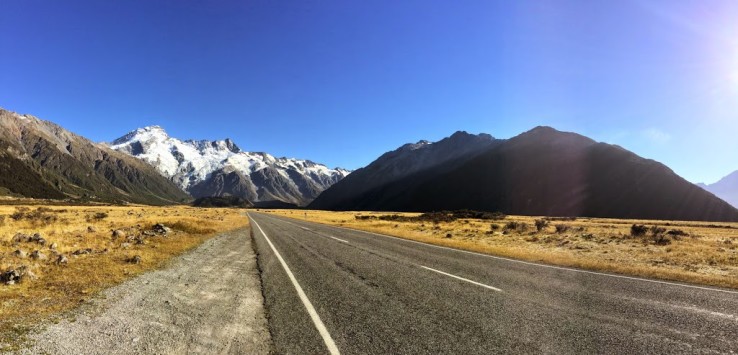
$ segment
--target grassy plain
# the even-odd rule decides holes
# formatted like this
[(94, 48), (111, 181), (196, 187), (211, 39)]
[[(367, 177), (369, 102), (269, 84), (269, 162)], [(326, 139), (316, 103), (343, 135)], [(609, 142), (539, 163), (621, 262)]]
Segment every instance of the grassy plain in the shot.
[[(242, 216), (243, 210), (233, 209), (202, 209), (183, 206), (161, 207), (129, 206), (35, 206), (0, 206), (0, 273), (22, 269), (25, 274), (20, 281), (10, 285), (0, 283), (0, 351), (10, 349), (20, 343), (27, 330), (39, 321), (52, 319), (94, 297), (98, 292), (149, 270), (163, 266), (167, 260), (197, 246), (218, 233), (246, 226), (249, 222)], [(17, 241), (37, 233), (44, 241)], [(168, 233), (156, 232), (155, 224), (162, 224), (171, 229)], [(34, 258), (33, 251), (43, 254), (40, 258)]]
[[(413, 213), (302, 211), (289, 210), (268, 210), (267, 212), (288, 217), (384, 234), (427, 243), (534, 262), (635, 276), (732, 288), (738, 288), (738, 223), (716, 223), (578, 218), (574, 220), (550, 219), (545, 227), (538, 231), (535, 224), (544, 217), (507, 216), (498, 220), (463, 218), (452, 221), (414, 220), (421, 214)], [(647, 228), (642, 235), (632, 235), (632, 225), (643, 225)]]

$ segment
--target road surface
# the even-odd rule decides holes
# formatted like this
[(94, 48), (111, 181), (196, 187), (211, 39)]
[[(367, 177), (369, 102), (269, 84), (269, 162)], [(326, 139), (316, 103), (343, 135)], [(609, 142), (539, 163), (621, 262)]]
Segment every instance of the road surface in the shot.
[(272, 350), (264, 309), (256, 260), (248, 228), (242, 228), (210, 239), (194, 250), (172, 260), (168, 267), (147, 273), (107, 290), (92, 304), (75, 311), (76, 315), (73, 319), (65, 319), (32, 336), (31, 347), (18, 352), (25, 354), (261, 354), (269, 354)]
[(249, 213), (262, 279), (268, 321), (276, 352), (283, 354), (435, 354), (554, 353), (571, 354), (622, 353), (738, 353), (738, 292), (597, 273), (528, 263), (455, 250), (394, 238), (258, 213)]

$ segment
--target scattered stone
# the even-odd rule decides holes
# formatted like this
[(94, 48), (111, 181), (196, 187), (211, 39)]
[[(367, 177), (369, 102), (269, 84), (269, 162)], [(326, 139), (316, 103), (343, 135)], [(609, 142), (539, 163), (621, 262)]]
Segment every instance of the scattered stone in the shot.
[(46, 244), (46, 240), (38, 233), (34, 233), (30, 240), (30, 241), (35, 242), (41, 245), (45, 245)]
[(67, 265), (68, 263), (68, 258), (64, 255), (59, 255), (59, 256), (56, 261), (56, 264), (59, 265)]
[(126, 237), (126, 233), (124, 231), (120, 230), (114, 230), (112, 233), (112, 237), (114, 240), (118, 238), (124, 238)]
[(143, 261), (142, 260), (141, 256), (137, 255), (134, 256), (127, 259), (126, 258), (126, 262), (133, 264), (139, 264)]
[(3, 283), (7, 285), (13, 285), (20, 282), (25, 278), (34, 279), (36, 278), (35, 274), (29, 271), (26, 266), (21, 266), (15, 269), (11, 269), (4, 272), (0, 273), (0, 283)]
[(27, 257), (29, 255), (26, 252), (20, 249), (16, 249), (13, 254), (17, 257), (22, 259)]
[(155, 224), (152, 229), (154, 233), (165, 235), (169, 233), (171, 233), (171, 228), (164, 226), (166, 225), (160, 224)]
[(12, 269), (6, 271), (1, 274), (0, 275), (0, 282), (4, 283), (6, 285), (13, 285), (21, 281), (22, 277), (22, 273), (18, 270)]
[(47, 258), (47, 256), (43, 253), (38, 250), (34, 250), (30, 255), (31, 258), (37, 260), (46, 260)]
[(81, 249), (77, 250), (72, 253), (74, 255), (82, 255), (91, 254), (93, 250), (91, 248), (87, 248), (85, 249)]
[(13, 243), (25, 243), (30, 241), (31, 240), (31, 236), (23, 233), (16, 233), (12, 240)]
[(58, 246), (57, 243), (52, 243), (49, 247), (50, 250), (56, 250)]
[(88, 226), (87, 228), (87, 232), (90, 233), (96, 233), (97, 231), (97, 229), (93, 226)]

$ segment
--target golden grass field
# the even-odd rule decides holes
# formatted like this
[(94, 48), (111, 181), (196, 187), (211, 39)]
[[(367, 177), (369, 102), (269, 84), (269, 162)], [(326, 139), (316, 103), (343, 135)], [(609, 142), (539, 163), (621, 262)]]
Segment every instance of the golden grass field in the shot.
[[(163, 207), (123, 206), (0, 206), (0, 273), (25, 266), (26, 274), (20, 282), (12, 285), (0, 284), (0, 344), (17, 344), (29, 328), (40, 321), (52, 319), (94, 297), (98, 292), (149, 270), (163, 266), (167, 260), (197, 246), (218, 233), (246, 226), (249, 222), (242, 216), (243, 210), (233, 209), (202, 209), (183, 206)], [(28, 235), (38, 233), (46, 241), (42, 244), (37, 241), (13, 242), (18, 232)], [(171, 228), (171, 233), (153, 235), (150, 231), (157, 222)], [(31, 253), (37, 250), (46, 255), (45, 260), (31, 258)], [(113, 230), (122, 230), (124, 235), (113, 237)], [(62, 255), (68, 259), (66, 263), (57, 262)], [(140, 256), (140, 264), (133, 261), (136, 256)], [(18, 250), (28, 255), (20, 256), (16, 254)]]
[[(289, 217), (384, 234), (438, 245), (535, 262), (643, 277), (733, 288), (738, 288), (738, 223), (715, 223), (578, 218), (574, 220), (551, 220), (549, 225), (538, 232), (534, 222), (542, 217), (508, 216), (500, 220), (460, 219), (452, 222), (412, 221), (390, 221), (374, 219), (381, 216), (396, 215), (404, 217), (420, 216), (416, 213), (302, 211), (289, 210), (269, 210), (265, 212)], [(655, 238), (650, 231), (642, 236), (631, 236), (632, 224), (663, 227), (664, 231)], [(505, 229), (510, 222), (527, 225), (527, 229)]]

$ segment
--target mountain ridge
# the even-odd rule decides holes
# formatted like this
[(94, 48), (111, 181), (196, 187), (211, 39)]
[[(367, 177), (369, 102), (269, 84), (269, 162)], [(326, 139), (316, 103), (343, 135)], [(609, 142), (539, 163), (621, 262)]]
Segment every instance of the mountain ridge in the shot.
[[(349, 199), (331, 199), (335, 187), (350, 191), (352, 186), (346, 186), (355, 179), (347, 179), (324, 192), (308, 207), (322, 209), (404, 211), (424, 212), (436, 210), (472, 209), (526, 215), (605, 217), (619, 218), (738, 221), (738, 210), (680, 177), (666, 166), (653, 160), (643, 158), (621, 147), (597, 142), (587, 137), (571, 132), (561, 132), (549, 127), (537, 127), (515, 137), (505, 140), (496, 140), (496, 144), (451, 164), (441, 164), (376, 186)], [(386, 153), (371, 164), (386, 164), (381, 161)]]
[(332, 169), (312, 161), (290, 158), (277, 158), (265, 152), (252, 152), (244, 151), (230, 139), (216, 140), (183, 140), (172, 137), (160, 126), (153, 125), (134, 130), (110, 143), (108, 147), (137, 158), (151, 165), (183, 190), (195, 197), (232, 196), (244, 198), (253, 203), (275, 200), (300, 205), (305, 205), (314, 199), (318, 194), (350, 173), (347, 169)]
[(126, 202), (152, 204), (165, 204), (180, 203), (190, 200), (188, 196), (162, 177), (148, 165), (73, 133), (50, 121), (46, 121), (31, 115), (21, 114), (0, 108), (0, 164), (7, 173), (0, 176), (0, 184), (7, 194), (31, 198), (70, 199), (109, 202)]

